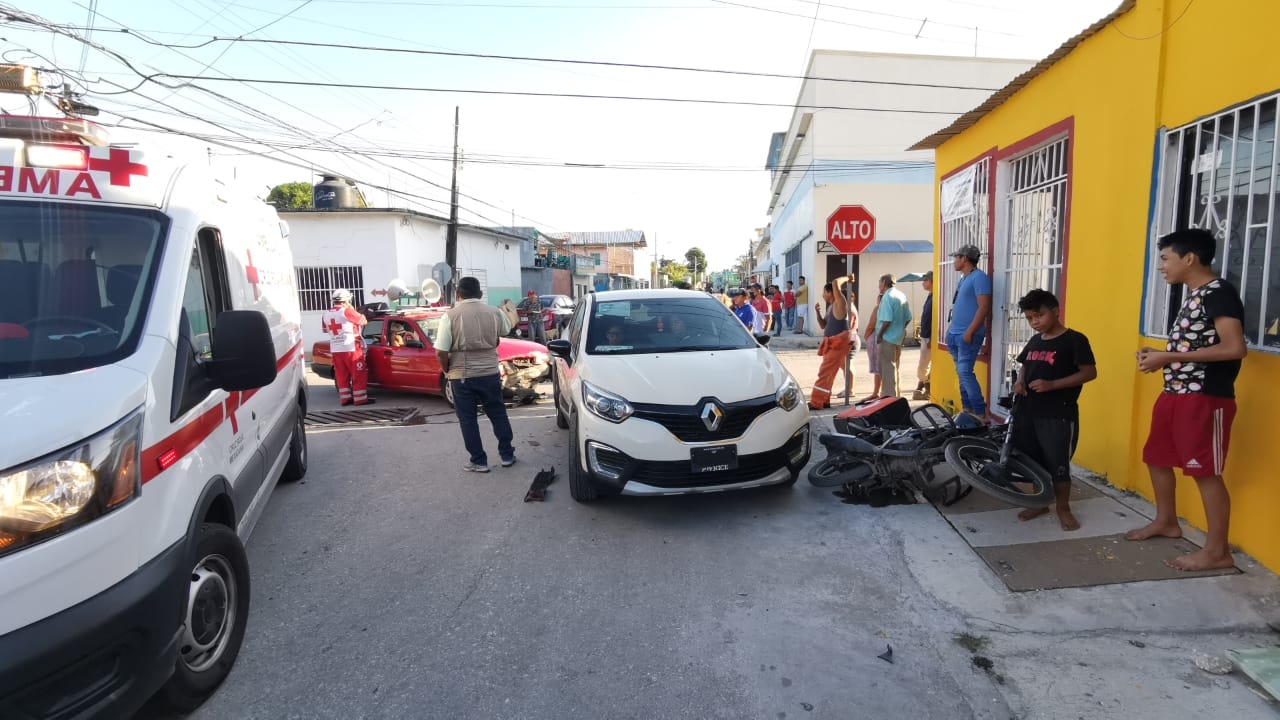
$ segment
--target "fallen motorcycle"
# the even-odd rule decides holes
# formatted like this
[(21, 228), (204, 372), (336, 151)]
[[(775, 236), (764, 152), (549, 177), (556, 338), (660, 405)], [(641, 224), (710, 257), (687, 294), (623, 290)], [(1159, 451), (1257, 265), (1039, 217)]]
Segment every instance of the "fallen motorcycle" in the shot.
[[(903, 490), (921, 492), (928, 500), (950, 506), (974, 488), (1008, 503), (1022, 507), (1039, 508), (1051, 504), (1054, 492), (1050, 474), (1031, 459), (1012, 447), (1010, 429), (1017, 420), (1016, 407), (1009, 425), (988, 426), (972, 415), (963, 412), (953, 416), (936, 404), (927, 404), (909, 411), (904, 424), (884, 425), (873, 418), (853, 417), (841, 423), (843, 432), (825, 433), (818, 437), (829, 455), (807, 472), (810, 484), (821, 487), (845, 486), (852, 492), (865, 495)], [(938, 474), (938, 465), (948, 464), (956, 474)]]

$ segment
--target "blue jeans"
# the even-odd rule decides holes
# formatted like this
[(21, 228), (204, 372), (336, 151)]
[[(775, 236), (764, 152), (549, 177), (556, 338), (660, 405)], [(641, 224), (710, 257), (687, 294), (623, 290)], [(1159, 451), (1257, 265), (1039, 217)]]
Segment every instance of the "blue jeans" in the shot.
[(775, 335), (780, 334), (782, 329), (782, 318), (783, 310), (778, 310), (776, 311), (772, 311), (772, 330)]
[(959, 380), (962, 408), (983, 416), (987, 410), (985, 398), (974, 371), (975, 362), (985, 339), (985, 331), (975, 332), (971, 343), (965, 343), (963, 339), (963, 331), (947, 333), (946, 340), (949, 351), (954, 360)]
[(786, 328), (790, 329), (794, 328), (796, 320), (796, 309), (794, 306), (789, 308), (784, 308), (785, 324)]
[(459, 380), (450, 380), (455, 404), (455, 413), (459, 421), (465, 447), (469, 454), (471, 462), (478, 465), (487, 465), (487, 457), (480, 433), (477, 415), (477, 405), (483, 406), (492, 426), (498, 445), (499, 457), (504, 460), (514, 459), (513, 434), (504, 403), (500, 375), (495, 375)]

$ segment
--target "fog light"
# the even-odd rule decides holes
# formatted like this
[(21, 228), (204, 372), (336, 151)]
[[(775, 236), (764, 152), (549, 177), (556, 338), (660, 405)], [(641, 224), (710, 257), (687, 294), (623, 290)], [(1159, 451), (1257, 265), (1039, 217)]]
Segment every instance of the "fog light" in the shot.
[(787, 454), (792, 465), (799, 462), (809, 453), (810, 433), (810, 429), (807, 424), (795, 435), (793, 435), (793, 441), (798, 435), (800, 442), (796, 449)]

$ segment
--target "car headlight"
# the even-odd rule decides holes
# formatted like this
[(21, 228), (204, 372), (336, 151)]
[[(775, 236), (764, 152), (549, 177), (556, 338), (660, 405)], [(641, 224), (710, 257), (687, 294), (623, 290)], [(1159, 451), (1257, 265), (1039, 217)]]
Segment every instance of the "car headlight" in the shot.
[(786, 411), (790, 411), (798, 407), (801, 401), (801, 394), (800, 389), (794, 378), (789, 377), (779, 389), (776, 394), (776, 401), (779, 406)]
[(619, 423), (634, 414), (634, 409), (627, 400), (617, 395), (602, 390), (584, 381), (583, 386), (584, 405), (594, 414), (610, 422)]
[(124, 504), (139, 494), (142, 414), (140, 409), (113, 426), (78, 444), (27, 464), (0, 473), (0, 555), (34, 544), (84, 524)]

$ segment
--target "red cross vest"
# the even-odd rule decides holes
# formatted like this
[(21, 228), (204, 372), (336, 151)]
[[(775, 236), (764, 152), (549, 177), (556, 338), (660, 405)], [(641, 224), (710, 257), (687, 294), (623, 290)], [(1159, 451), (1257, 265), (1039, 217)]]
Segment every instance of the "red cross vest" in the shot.
[(331, 336), (330, 345), (331, 352), (354, 352), (357, 348), (357, 343), (361, 342), (359, 328), (367, 323), (366, 319), (353, 308), (336, 305), (322, 314), (322, 323), (324, 330)]

